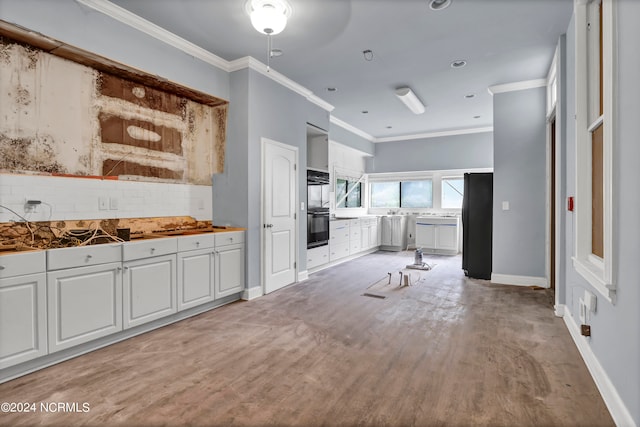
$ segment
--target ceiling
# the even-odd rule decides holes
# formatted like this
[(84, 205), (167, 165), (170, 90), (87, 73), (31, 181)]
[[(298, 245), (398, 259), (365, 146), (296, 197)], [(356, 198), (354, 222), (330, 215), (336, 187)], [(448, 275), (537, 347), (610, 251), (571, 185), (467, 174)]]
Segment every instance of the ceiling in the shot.
[[(487, 90), (490, 86), (546, 78), (559, 36), (566, 31), (572, 12), (573, 0), (453, 0), (447, 9), (436, 11), (430, 9), (428, 0), (288, 0), (293, 10), (284, 32), (272, 37), (273, 48), (282, 49), (284, 55), (270, 60), (271, 68), (310, 90), (317, 96), (335, 107), (331, 115), (379, 140), (422, 134), (487, 128), (493, 126), (492, 97)], [(253, 29), (245, 9), (245, 0), (110, 0), (115, 4), (191, 42), (228, 61), (250, 56), (267, 64), (267, 37)], [(395, 88), (408, 85), (427, 107), (425, 113), (415, 116), (395, 95)], [(468, 64), (461, 68), (451, 68), (451, 62), (463, 59)], [(372, 58), (365, 59), (364, 50), (372, 50)], [(336, 88), (336, 92), (328, 92), (328, 87)]]

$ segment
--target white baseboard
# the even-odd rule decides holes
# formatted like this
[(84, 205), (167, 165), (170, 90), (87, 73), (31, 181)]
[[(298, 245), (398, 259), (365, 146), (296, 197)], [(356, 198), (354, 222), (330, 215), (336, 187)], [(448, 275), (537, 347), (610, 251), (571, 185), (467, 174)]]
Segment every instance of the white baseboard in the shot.
[(499, 284), (503, 284), (519, 286), (537, 286), (545, 288), (549, 287), (547, 279), (543, 277), (525, 276), (512, 275), (492, 273), (491, 278), (491, 282)]
[(560, 317), (560, 318), (564, 317), (566, 310), (565, 312), (566, 306), (563, 304), (557, 304), (555, 305), (554, 306), (554, 313), (556, 317)]
[(615, 387), (602, 367), (599, 362), (588, 343), (589, 338), (582, 336), (578, 326), (566, 306), (562, 305), (562, 310), (564, 314), (563, 319), (599, 391), (616, 425), (622, 427), (638, 427), (634, 421), (629, 411), (619, 395)]
[(297, 282), (301, 282), (307, 280), (309, 276), (309, 274), (307, 270), (303, 270), (305, 271), (299, 271), (298, 274)]
[(246, 289), (242, 292), (241, 299), (247, 301), (255, 299), (259, 297), (263, 296), (263, 292), (262, 287), (258, 286), (254, 287), (253, 287)]

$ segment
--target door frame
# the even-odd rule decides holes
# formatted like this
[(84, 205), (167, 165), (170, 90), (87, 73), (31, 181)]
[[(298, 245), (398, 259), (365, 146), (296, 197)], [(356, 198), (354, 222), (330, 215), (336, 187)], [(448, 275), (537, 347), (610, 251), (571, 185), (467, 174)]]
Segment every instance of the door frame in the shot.
[(299, 217), (298, 213), (299, 199), (299, 148), (294, 146), (276, 141), (262, 136), (260, 139), (261, 156), (260, 169), (261, 182), (260, 187), (260, 221), (258, 225), (260, 232), (260, 256), (261, 282), (262, 295), (266, 295), (266, 277), (267, 273), (266, 264), (266, 241), (265, 237), (266, 229), (262, 227), (265, 222), (265, 187), (266, 183), (265, 174), (265, 148), (267, 144), (273, 145), (285, 149), (293, 151), (295, 154), (295, 199), (294, 204), (295, 222), (294, 226), (295, 252), (294, 261), (295, 283), (299, 281)]
[[(557, 120), (556, 107), (554, 107), (548, 115), (546, 122), (546, 189), (546, 229), (545, 268), (547, 280), (547, 288), (551, 288), (551, 284), (554, 283), (555, 307), (559, 307), (559, 301), (560, 293), (558, 287), (559, 284), (561, 248), (560, 241), (561, 221), (562, 206), (560, 180), (561, 165), (560, 144), (557, 133), (559, 128)], [(555, 237), (552, 242), (551, 227), (553, 223), (555, 227)], [(551, 269), (552, 262), (555, 266), (553, 277), (551, 277), (552, 272)], [(552, 179), (552, 171), (555, 171), (555, 183)], [(553, 125), (555, 122), (555, 135), (552, 135)], [(555, 250), (552, 257), (552, 245), (554, 245)], [(556, 208), (552, 211), (552, 206)]]

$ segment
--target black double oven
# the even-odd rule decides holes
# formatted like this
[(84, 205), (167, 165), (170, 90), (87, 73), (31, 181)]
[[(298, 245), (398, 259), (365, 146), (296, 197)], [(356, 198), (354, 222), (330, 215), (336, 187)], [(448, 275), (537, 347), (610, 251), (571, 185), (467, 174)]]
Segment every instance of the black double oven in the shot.
[(307, 172), (307, 249), (328, 245), (329, 239), (329, 172), (309, 170)]

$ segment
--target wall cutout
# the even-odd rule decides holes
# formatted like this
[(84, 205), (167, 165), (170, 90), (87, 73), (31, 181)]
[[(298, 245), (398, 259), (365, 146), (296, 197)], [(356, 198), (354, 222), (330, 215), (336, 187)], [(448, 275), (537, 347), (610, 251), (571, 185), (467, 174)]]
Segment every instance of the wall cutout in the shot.
[(163, 80), (154, 81), (154, 77), (116, 65), (107, 59), (101, 62), (99, 57), (74, 49), (60, 50), (74, 61), (67, 59), (56, 53), (60, 45), (50, 53), (22, 42), (0, 37), (0, 144), (0, 171), (13, 173), (116, 177), (129, 180), (175, 182), (211, 186), (211, 174), (223, 172), (227, 102)]

